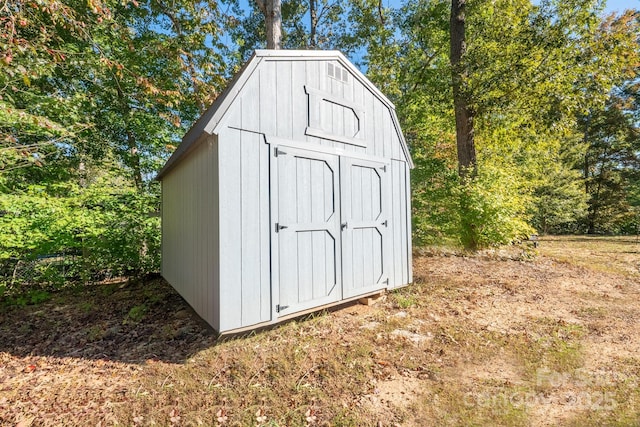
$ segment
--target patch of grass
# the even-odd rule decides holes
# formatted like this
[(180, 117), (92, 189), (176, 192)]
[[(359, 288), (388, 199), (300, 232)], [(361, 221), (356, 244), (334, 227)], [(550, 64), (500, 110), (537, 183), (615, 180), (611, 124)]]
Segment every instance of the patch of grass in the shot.
[(607, 309), (603, 307), (590, 306), (586, 307), (581, 307), (577, 309), (572, 311), (576, 315), (579, 317), (589, 319), (602, 319), (606, 318), (609, 313)]
[(82, 301), (78, 306), (79, 310), (85, 313), (88, 313), (94, 310), (95, 306), (92, 301)]
[[(193, 356), (185, 366), (155, 363), (147, 367), (135, 405), (137, 413), (151, 414), (155, 422), (164, 425), (169, 424), (169, 407), (179, 407), (184, 420), (194, 420), (199, 415), (206, 426), (218, 424), (216, 414), (221, 410), (225, 418), (223, 425), (257, 425), (256, 413), (264, 414), (263, 425), (315, 425), (323, 420), (331, 425), (362, 426), (363, 413), (352, 407), (354, 397), (367, 387), (372, 375), (372, 343), (359, 339), (343, 341), (333, 325), (329, 325), (325, 316), (302, 322), (291, 322), (266, 333), (229, 340)], [(133, 420), (123, 412), (119, 419), (126, 424)], [(201, 408), (209, 408), (208, 414)], [(311, 418), (318, 422), (307, 422)]]
[(413, 425), (493, 426), (521, 426), (527, 424), (527, 414), (526, 407), (518, 396), (522, 394), (517, 389), (508, 387), (498, 388), (465, 389), (456, 384), (440, 384), (412, 406), (414, 416)]
[(117, 283), (111, 283), (107, 284), (99, 285), (100, 292), (101, 292), (103, 296), (109, 296), (113, 294), (120, 288), (121, 284)]
[(401, 309), (408, 309), (414, 307), (418, 305), (418, 300), (417, 296), (410, 293), (404, 292), (396, 292), (392, 294), (395, 306)]
[(582, 366), (584, 359), (581, 339), (586, 335), (583, 326), (563, 322), (548, 318), (540, 318), (528, 323), (524, 333), (510, 335), (504, 338), (503, 346), (515, 355), (521, 362), (527, 376), (532, 382), (536, 380), (536, 375), (542, 370), (546, 369), (562, 373), (572, 372)]
[(97, 341), (103, 338), (104, 338), (107, 333), (106, 328), (105, 330), (104, 325), (92, 325), (87, 331), (87, 340), (90, 342)]
[(157, 289), (149, 288), (145, 288), (143, 294), (148, 303), (153, 304), (157, 303), (161, 301), (162, 301), (165, 296), (164, 293), (158, 292), (158, 290)]
[(637, 236), (544, 236), (541, 240), (539, 248), (540, 254), (567, 263), (601, 272), (621, 274), (632, 277), (640, 277), (640, 241)]
[(37, 305), (45, 302), (51, 300), (51, 293), (45, 290), (41, 289), (33, 288), (29, 288), (28, 290), (22, 293), (7, 297), (2, 301), (3, 305), (8, 306), (13, 306), (24, 307), (28, 305)]
[(581, 412), (570, 420), (567, 425), (576, 427), (581, 426), (594, 427), (603, 425), (624, 427), (637, 425), (640, 418), (640, 379), (638, 372), (639, 360), (634, 359), (629, 362), (633, 364), (631, 369), (625, 371), (624, 365), (610, 371), (616, 374), (592, 378), (588, 388), (577, 396), (576, 404), (580, 405)]
[(137, 305), (131, 308), (128, 313), (123, 323), (139, 323), (145, 316), (148, 310), (147, 304), (140, 304), (142, 305)]

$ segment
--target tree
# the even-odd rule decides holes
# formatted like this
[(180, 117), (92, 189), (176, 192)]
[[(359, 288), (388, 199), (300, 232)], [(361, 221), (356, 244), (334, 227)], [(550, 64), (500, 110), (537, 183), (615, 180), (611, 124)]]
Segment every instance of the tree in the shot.
[(625, 89), (614, 92), (605, 108), (599, 111), (594, 111), (582, 118), (583, 140), (586, 145), (584, 153), (582, 167), (584, 183), (584, 190), (589, 197), (588, 212), (585, 218), (586, 231), (590, 234), (601, 232), (620, 232), (626, 224), (637, 220), (632, 208), (633, 185), (640, 175), (640, 132), (634, 114), (638, 107), (633, 91), (637, 90), (637, 84), (630, 84)]
[(572, 159), (574, 153), (560, 152), (556, 158), (549, 159), (544, 166), (545, 173), (538, 175), (533, 192), (532, 215), (532, 225), (542, 234), (555, 234), (572, 233), (579, 230), (579, 220), (584, 217), (587, 210), (587, 202), (588, 198), (584, 191), (584, 187), (580, 177), (580, 172), (573, 168), (575, 162)]
[(466, 87), (468, 76), (466, 65), (462, 60), (466, 52), (466, 0), (452, 0), (451, 5), (450, 30), (450, 55), (454, 109), (456, 126), (456, 142), (459, 174), (463, 178), (468, 176), (473, 177), (477, 174), (477, 164), (474, 137), (474, 118), (475, 114), (470, 104), (468, 91)]
[(267, 49), (281, 49), (282, 22), (281, 5), (281, 0), (256, 0), (258, 6), (264, 14), (267, 45)]
[[(625, 78), (623, 69), (635, 60), (637, 37), (633, 35), (634, 23), (629, 20), (616, 31), (608, 30), (607, 18), (600, 17), (601, 5), (582, 1), (544, 1), (535, 6), (529, 0), (509, 1), (480, 1), (464, 4), (464, 39), (458, 36), (457, 45), (454, 27), (460, 24), (460, 13), (451, 15), (451, 3), (443, 0), (424, 0), (407, 4), (397, 15), (402, 18), (399, 35), (393, 34), (401, 54), (375, 58), (376, 64), (368, 64), (376, 76), (378, 68), (395, 68), (385, 74), (386, 86), (399, 88), (395, 102), (418, 169), (413, 173), (414, 205), (424, 210), (415, 212), (415, 223), (433, 236), (463, 236), (469, 246), (491, 242), (486, 236), (495, 236), (503, 242), (511, 232), (513, 238), (528, 232), (523, 220), (529, 221), (528, 215), (546, 215), (535, 207), (542, 207), (547, 196), (557, 201), (561, 194), (574, 193), (576, 184), (563, 188), (566, 179), (577, 179), (571, 161), (558, 163), (565, 148), (575, 143), (578, 130), (576, 116), (592, 108), (601, 108), (612, 87)], [(457, 131), (455, 98), (465, 100), (469, 111), (473, 113), (473, 140), (476, 151), (477, 185), (467, 185), (452, 178), (452, 170), (460, 168)], [(499, 217), (482, 216), (478, 207), (487, 206), (478, 195), (504, 206)], [(558, 166), (556, 179), (548, 179), (550, 163)], [(576, 196), (573, 211), (577, 216), (582, 206)], [(466, 43), (466, 53), (451, 52), (451, 47), (464, 48)], [(461, 90), (454, 95), (454, 82)], [(521, 205), (520, 209), (512, 202), (517, 199)], [(461, 188), (465, 191), (458, 200)]]
[[(280, 48), (285, 49), (339, 49), (348, 54), (348, 49), (342, 38), (347, 22), (345, 15), (346, 4), (337, 0), (315, 0), (309, 1), (283, 0), (280, 7), (281, 17), (281, 33)], [(229, 56), (232, 60), (234, 69), (239, 68), (255, 50), (266, 46), (265, 42), (267, 38), (265, 20), (265, 13), (261, 6), (264, 2), (250, 2), (247, 10), (236, 0), (228, 0), (231, 4), (231, 15), (228, 21), (227, 30), (233, 43), (229, 48)]]
[[(165, 3), (161, 0), (82, 2), (71, 0), (52, 3), (21, 0), (0, 5), (0, 49), (3, 53), (0, 72), (0, 209), (3, 213), (0, 234), (0, 278), (6, 261), (9, 270), (28, 258), (68, 251), (81, 254), (82, 269), (89, 276), (103, 274), (106, 269), (115, 274), (157, 270), (158, 217), (159, 201), (158, 186), (151, 181), (158, 168), (175, 147), (188, 126), (213, 99), (230, 73), (222, 56), (224, 49), (219, 40), (221, 16), (214, 1), (181, 1)], [(22, 240), (14, 238), (16, 231), (26, 237)]]

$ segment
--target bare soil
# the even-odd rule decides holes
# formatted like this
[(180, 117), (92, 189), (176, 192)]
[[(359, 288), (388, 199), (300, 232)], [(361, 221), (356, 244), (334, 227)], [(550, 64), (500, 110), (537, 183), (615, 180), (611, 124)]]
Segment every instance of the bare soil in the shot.
[(34, 306), (0, 308), (0, 425), (263, 425), (267, 426), (338, 425), (362, 426), (519, 425), (543, 426), (562, 425), (640, 425), (640, 245), (631, 240), (605, 238), (584, 240), (556, 239), (542, 240), (539, 255), (518, 247), (468, 256), (445, 251), (422, 251), (414, 256), (414, 285), (391, 293), (373, 306), (354, 305), (304, 318), (254, 334), (221, 342), (166, 283), (159, 279), (143, 283), (103, 285), (59, 292), (49, 301)]

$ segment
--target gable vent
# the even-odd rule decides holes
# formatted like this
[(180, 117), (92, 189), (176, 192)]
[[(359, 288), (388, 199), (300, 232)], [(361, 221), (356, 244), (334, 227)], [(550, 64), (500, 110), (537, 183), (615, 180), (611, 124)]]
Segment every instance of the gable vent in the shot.
[(337, 65), (331, 63), (327, 63), (328, 67), (327, 68), (329, 77), (333, 78), (342, 82), (347, 83), (349, 82), (349, 74), (347, 70)]

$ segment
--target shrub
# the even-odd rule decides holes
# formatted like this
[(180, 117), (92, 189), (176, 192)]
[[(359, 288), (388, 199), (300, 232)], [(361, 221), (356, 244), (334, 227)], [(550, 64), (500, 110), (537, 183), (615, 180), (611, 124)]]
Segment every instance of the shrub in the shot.
[(495, 168), (490, 165), (484, 165), (476, 178), (463, 181), (459, 178), (456, 171), (449, 168), (443, 163), (428, 161), (418, 166), (423, 169), (414, 174), (413, 201), (413, 219), (417, 244), (454, 243), (471, 250), (508, 243), (534, 232), (527, 222), (526, 209), (530, 201), (525, 191), (521, 189), (521, 178), (515, 173), (505, 168)]
[(122, 180), (112, 177), (103, 177), (84, 189), (74, 184), (56, 184), (50, 187), (30, 186), (24, 191), (11, 194), (0, 194), (0, 287), (4, 287), (4, 293), (11, 293), (26, 285), (37, 285), (41, 287), (57, 287), (69, 282), (86, 282), (119, 275), (133, 276), (159, 271), (160, 219), (157, 213), (159, 206), (159, 197), (156, 187), (143, 194)]

